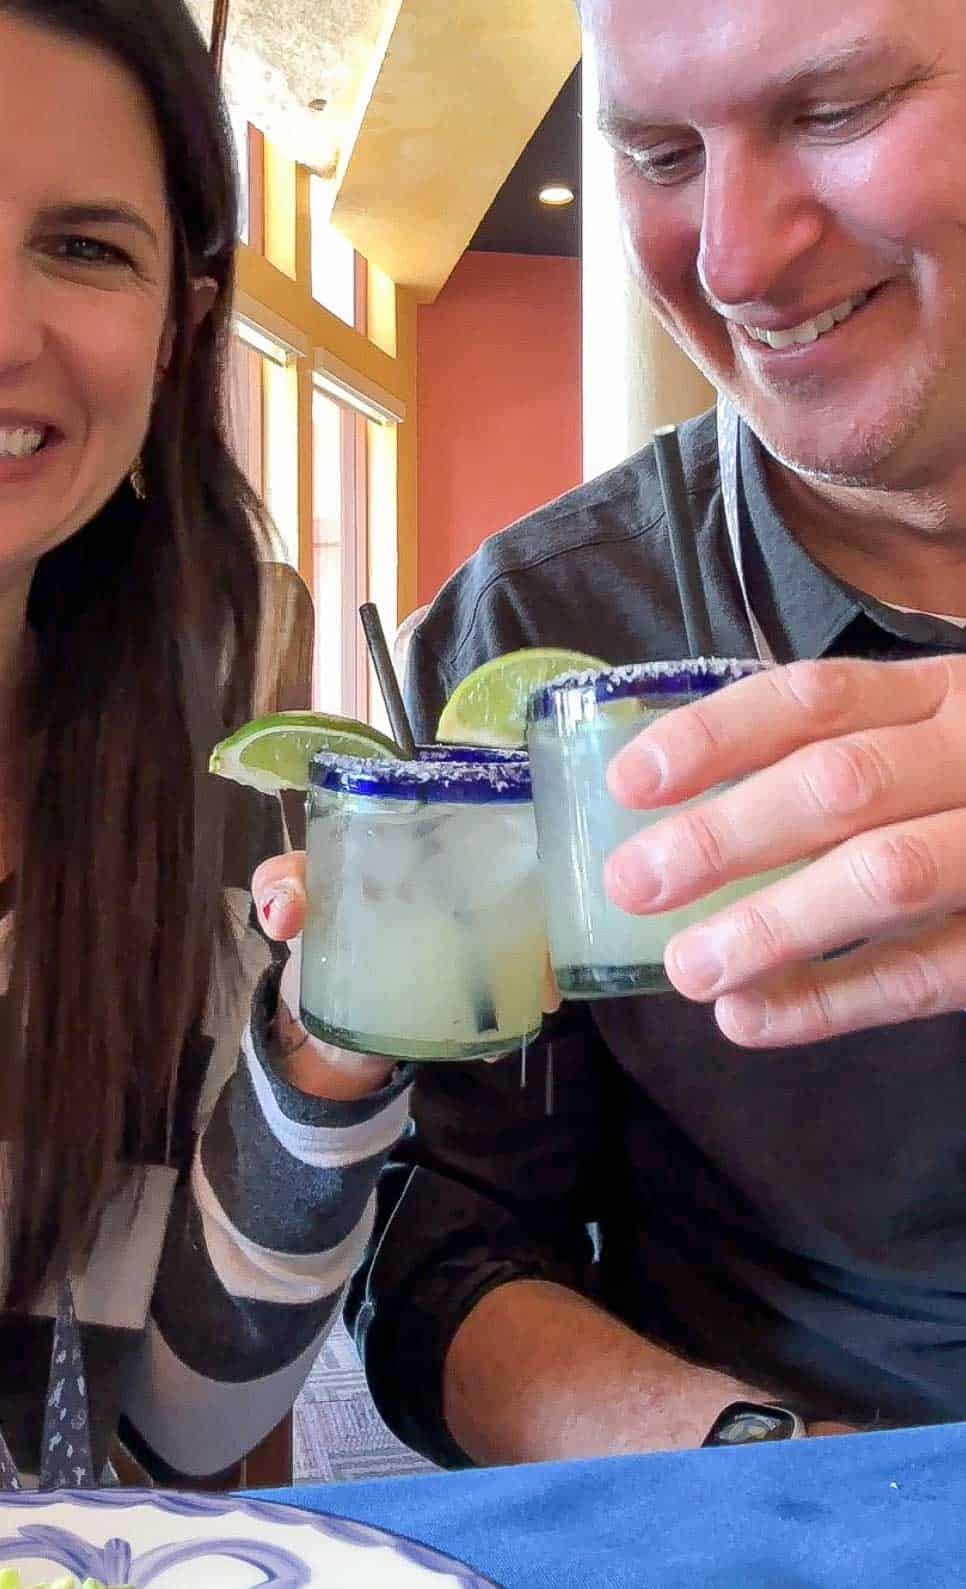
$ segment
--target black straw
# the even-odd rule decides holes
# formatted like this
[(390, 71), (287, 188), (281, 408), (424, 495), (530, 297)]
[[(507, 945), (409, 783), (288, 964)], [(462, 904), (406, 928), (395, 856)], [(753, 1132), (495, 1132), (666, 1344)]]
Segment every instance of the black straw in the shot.
[(674, 569), (690, 654), (694, 658), (711, 655), (713, 648), (710, 620), (697, 553), (697, 538), (689, 507), (677, 430), (671, 425), (655, 430), (653, 441), (660, 483), (669, 531)]
[(377, 607), (372, 603), (365, 603), (358, 609), (373, 665), (396, 742), (407, 760), (416, 759), (416, 746), (411, 726), (396, 676)]

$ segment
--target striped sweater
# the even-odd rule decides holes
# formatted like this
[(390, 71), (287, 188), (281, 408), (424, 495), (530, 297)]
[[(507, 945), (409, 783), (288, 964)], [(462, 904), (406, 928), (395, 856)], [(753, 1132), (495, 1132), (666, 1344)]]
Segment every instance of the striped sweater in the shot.
[[(177, 1472), (197, 1475), (221, 1472), (265, 1436), (290, 1408), (339, 1309), (343, 1291), (366, 1246), (373, 1224), (375, 1183), (385, 1157), (406, 1124), (411, 1067), (399, 1067), (385, 1089), (361, 1100), (337, 1103), (306, 1096), (288, 1085), (271, 1065), (268, 1041), (283, 972), (249, 922), (249, 896), (231, 889), (227, 895), (244, 972), (233, 993), (211, 993), (189, 1149), (175, 1166), (150, 1165), (138, 1208), (122, 1201), (108, 1212), (86, 1269), (72, 1277), (89, 1387), (95, 1468), (101, 1469), (119, 1421), (126, 1419), (137, 1440)], [(22, 1472), (36, 1472), (52, 1335), (53, 1298), (40, 1297), (28, 1316), (0, 1312), (0, 1424)]]

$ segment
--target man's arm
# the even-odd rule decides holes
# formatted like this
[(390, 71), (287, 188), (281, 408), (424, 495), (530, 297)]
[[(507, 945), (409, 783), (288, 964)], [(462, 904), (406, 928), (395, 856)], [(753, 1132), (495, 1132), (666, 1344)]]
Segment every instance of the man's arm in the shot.
[(480, 1466), (578, 1458), (700, 1446), (721, 1409), (736, 1400), (766, 1402), (776, 1398), (721, 1373), (691, 1364), (652, 1344), (586, 1298), (562, 1286), (538, 1280), (519, 1280), (489, 1291), (460, 1325), (447, 1355), (444, 1374), (444, 1415), (453, 1440)]
[[(401, 1439), (443, 1466), (465, 1466), (468, 1454), (453, 1439), (443, 1410), (444, 1366), (453, 1338), (467, 1318), (491, 1292), (523, 1280), (539, 1280), (578, 1290), (590, 1283), (594, 1247), (587, 1226), (599, 1216), (603, 1193), (600, 1182), (608, 1132), (603, 1093), (612, 1064), (583, 1006), (570, 1004), (551, 1019), (528, 1053), (524, 1079), (518, 1057), (499, 1061), (421, 1066), (414, 1089), (411, 1132), (398, 1145), (379, 1189), (379, 1209), (368, 1264), (352, 1281), (348, 1316), (376, 1404), (386, 1423)], [(503, 1397), (515, 1394), (515, 1371), (500, 1389)], [(553, 1107), (547, 1112), (548, 1082)]]

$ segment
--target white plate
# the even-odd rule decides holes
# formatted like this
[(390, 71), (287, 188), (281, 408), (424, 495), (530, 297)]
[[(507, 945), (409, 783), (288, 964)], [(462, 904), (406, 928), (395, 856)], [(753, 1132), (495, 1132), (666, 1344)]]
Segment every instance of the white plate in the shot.
[(369, 1526), (274, 1503), (250, 1501), (230, 1496), (191, 1495), (133, 1490), (110, 1491), (0, 1494), (0, 1566), (19, 1567), (27, 1586), (67, 1573), (142, 1589), (252, 1589), (264, 1584), (286, 1589), (498, 1589), (486, 1578), (422, 1545)]

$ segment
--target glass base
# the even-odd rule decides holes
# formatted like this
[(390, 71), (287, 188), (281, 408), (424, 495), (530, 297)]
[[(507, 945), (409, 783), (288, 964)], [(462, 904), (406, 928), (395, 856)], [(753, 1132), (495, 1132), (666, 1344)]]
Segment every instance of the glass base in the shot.
[(555, 967), (554, 971), (562, 996), (569, 999), (586, 1000), (673, 992), (673, 988), (661, 963), (644, 965), (586, 966)]
[(334, 1026), (324, 1021), (303, 1006), (301, 1010), (301, 1020), (309, 1032), (319, 1040), (350, 1051), (398, 1059), (426, 1062), (468, 1060), (510, 1053), (536, 1039), (540, 1030), (539, 1026), (528, 1033), (493, 1036), (483, 1036), (460, 1043), (411, 1040), (401, 1036), (363, 1033)]

